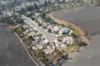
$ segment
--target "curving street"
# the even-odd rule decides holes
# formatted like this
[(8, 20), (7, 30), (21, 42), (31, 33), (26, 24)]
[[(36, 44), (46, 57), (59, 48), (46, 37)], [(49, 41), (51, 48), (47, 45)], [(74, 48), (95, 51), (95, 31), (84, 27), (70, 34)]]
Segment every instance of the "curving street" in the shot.
[(45, 31), (43, 31), (45, 30), (41, 28), (34, 23), (33, 24), (33, 20), (32, 22), (31, 19), (27, 17), (23, 16), (22, 15), (22, 19), (24, 19), (24, 20), (27, 24), (31, 25), (36, 28), (45, 36), (48, 41), (54, 41), (55, 38), (56, 40), (56, 36)]

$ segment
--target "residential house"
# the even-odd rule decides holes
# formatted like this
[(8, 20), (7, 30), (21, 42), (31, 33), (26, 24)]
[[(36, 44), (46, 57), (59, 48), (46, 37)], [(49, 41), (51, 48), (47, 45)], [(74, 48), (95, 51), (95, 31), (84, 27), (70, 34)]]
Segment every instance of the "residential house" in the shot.
[(69, 36), (65, 37), (64, 37), (62, 41), (62, 42), (66, 44), (71, 45), (73, 44), (73, 38)]
[(43, 49), (46, 45), (46, 44), (42, 42), (43, 43), (36, 44), (34, 48), (33, 46), (33, 49)]
[(70, 32), (70, 28), (69, 30), (66, 26), (64, 29), (63, 27), (60, 31), (59, 29), (59, 35), (62, 35)]
[(21, 3), (21, 8), (26, 8), (26, 4), (25, 3)]
[(63, 2), (63, 0), (58, 0), (61, 2)]
[(18, 28), (22, 26), (23, 25), (20, 24), (16, 25), (16, 28)]
[(3, 12), (3, 15), (6, 16), (6, 15), (11, 16), (13, 14), (7, 10)]
[(57, 43), (59, 41), (56, 39), (55, 38), (54, 43)]
[(41, 24), (44, 22), (42, 20), (38, 22)]
[(35, 30), (33, 28), (29, 28), (29, 31), (32, 32)]
[(44, 22), (42, 23), (42, 27), (44, 27), (48, 25), (46, 24), (48, 23)]
[(40, 2), (36, 2), (36, 3), (39, 7), (40, 3)]
[(29, 26), (25, 24), (25, 25), (22, 26), (23, 30), (25, 30), (29, 28)]
[(25, 33), (25, 35), (29, 33), (29, 30), (27, 28), (23, 33), (24, 35)]
[(35, 3), (36, 2), (31, 2), (31, 5), (34, 5)]
[(60, 42), (56, 42), (55, 45), (58, 50), (66, 50), (67, 49), (67, 45)]
[(19, 6), (15, 7), (15, 10), (19, 11), (21, 8), (22, 7)]
[(27, 11), (29, 12), (26, 13), (27, 15), (31, 13), (32, 12)]
[(32, 40), (32, 45), (35, 46), (36, 44), (36, 42)]
[(37, 43), (36, 47), (39, 49), (43, 49), (43, 46), (42, 45), (38, 45)]
[(1, 4), (3, 5), (7, 3), (8, 2), (2, 1), (0, 1)]
[(33, 51), (34, 50), (38, 50), (39, 49), (35, 46), (32, 46)]
[(82, 0), (83, 2), (87, 2), (89, 0)]
[(40, 14), (41, 13), (35, 13), (35, 17), (38, 17)]
[(50, 53), (54, 52), (55, 48), (54, 44), (50, 44), (50, 45), (46, 47), (43, 51), (45, 54), (52, 54)]
[(45, 0), (40, 0), (38, 1), (42, 4), (44, 4)]
[(35, 32), (31, 32), (28, 34), (30, 38), (30, 35), (32, 38), (35, 34)]
[(52, 25), (48, 22), (47, 22), (47, 26)]
[(69, 0), (65, 0), (65, 2), (71, 1)]
[(52, 29), (52, 25), (48, 25), (47, 28), (48, 29)]
[(38, 17), (34, 20), (40, 22), (42, 19), (40, 16)]
[(58, 32), (60, 28), (58, 27), (60, 26), (55, 26), (52, 28), (52, 32), (55, 32), (53, 31)]
[(42, 41), (46, 44), (48, 43), (48, 40), (46, 40)]
[(52, 4), (54, 1), (55, 3), (55, 0), (50, 0)]
[(30, 2), (26, 2), (26, 6), (28, 7), (32, 5), (31, 4)]

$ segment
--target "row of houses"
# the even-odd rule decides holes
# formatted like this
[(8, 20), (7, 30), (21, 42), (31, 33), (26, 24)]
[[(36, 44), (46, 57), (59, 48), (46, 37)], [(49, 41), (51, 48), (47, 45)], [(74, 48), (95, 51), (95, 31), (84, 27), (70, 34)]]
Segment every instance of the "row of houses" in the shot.
[(67, 49), (67, 45), (72, 45), (73, 43), (73, 38), (69, 36), (65, 37), (63, 37), (62, 41), (56, 40), (53, 41), (55, 42), (45, 42), (47, 43), (43, 42), (42, 42), (33, 46), (32, 47), (33, 50), (41, 50), (46, 54), (50, 54), (54, 52), (55, 52), (56, 47), (58, 50), (66, 50)]
[[(24, 36), (25, 34), (25, 39), (30, 38), (30, 36), (32, 41), (31, 42), (32, 46), (35, 45), (37, 45), (45, 40), (45, 39), (42, 35), (40, 38), (39, 34), (43, 35), (36, 30), (36, 29), (29, 25), (25, 24), (20, 24), (16, 25), (16, 28), (21, 28), (23, 32)], [(39, 46), (38, 45), (38, 47), (39, 47)]]
[[(65, 37), (61, 38), (61, 40), (57, 39), (54, 40), (54, 42), (50, 42), (48, 41), (45, 43), (44, 41), (39, 44), (38, 44), (34, 46), (32, 46), (32, 49), (37, 50), (41, 50), (46, 54), (50, 54), (54, 52), (55, 52), (56, 47), (58, 50), (66, 50), (67, 49), (67, 45), (72, 45), (73, 43), (73, 38), (68, 36)], [(35, 21), (40, 24), (42, 25), (39, 27), (47, 27), (45, 30), (51, 29), (52, 32), (58, 32), (59, 35), (66, 34), (64, 33), (69, 33), (71, 36), (72, 31), (70, 30), (66, 27), (61, 29), (59, 26), (60, 25), (56, 25), (49, 23), (51, 22), (45, 22), (47, 21), (43, 20), (41, 16), (40, 16), (36, 18)], [(48, 44), (48, 42), (49, 42), (49, 43)]]
[(50, 42), (43, 37), (36, 36), (40, 33), (38, 32), (36, 33), (34, 28), (29, 25), (25, 24), (20, 24), (16, 25), (16, 28), (20, 28), (21, 27), (23, 31), (23, 33), (26, 37), (26, 34), (28, 39), (30, 36), (32, 37), (31, 46), (33, 50), (41, 50), (46, 54), (50, 54), (56, 51), (54, 50), (57, 48), (59, 50), (66, 50), (67, 49), (67, 45), (72, 45), (73, 43), (73, 38), (70, 36), (68, 36), (61, 38), (56, 39), (52, 42)]
[(53, 34), (53, 32), (58, 32), (58, 35), (62, 35), (68, 33), (69, 33), (70, 36), (72, 32), (73, 33), (74, 32), (66, 27), (61, 29), (59, 26), (60, 25), (56, 25), (49, 23), (51, 22), (46, 22), (46, 21), (42, 19), (43, 18), (39, 16), (39, 17), (36, 18), (35, 21), (38, 22), (38, 26), (40, 23), (42, 28), (45, 27), (46, 27), (45, 31), (46, 29), (48, 32), (49, 28)]
[(0, 16), (3, 17), (8, 16), (12, 16), (13, 12), (14, 13), (12, 9), (12, 11), (4, 10), (6, 11), (1, 11), (1, 12)]
[(81, 1), (86, 2), (91, 1), (93, 0), (58, 0), (61, 2), (65, 1), (63, 2), (68, 2), (71, 1), (69, 2), (74, 1)]
[(9, 3), (13, 3), (13, 1), (0, 1), (0, 5), (4, 5)]
[[(30, 2), (25, 2), (20, 5), (21, 6), (16, 6), (15, 9), (16, 10), (18, 11), (22, 9), (20, 8), (25, 8), (30, 6), (34, 6), (36, 3), (39, 7), (39, 5), (44, 4), (45, 1), (49, 2), (49, 0), (38, 0), (40, 1)], [(55, 3), (55, 0), (50, 0), (52, 4), (54, 1)]]

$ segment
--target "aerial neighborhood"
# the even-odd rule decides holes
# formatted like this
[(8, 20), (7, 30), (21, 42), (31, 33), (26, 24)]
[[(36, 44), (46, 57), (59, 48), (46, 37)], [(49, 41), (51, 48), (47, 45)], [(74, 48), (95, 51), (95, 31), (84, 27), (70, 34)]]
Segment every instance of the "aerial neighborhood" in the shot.
[[(80, 5), (80, 3), (76, 4), (75, 6), (74, 1), (75, 0), (71, 0), (73, 3), (73, 5), (71, 6), (68, 4), (69, 0), (40, 0), (37, 2), (27, 2), (20, 4), (22, 5), (17, 6), (10, 10), (6, 10), (1, 12), (0, 16), (2, 16), (2, 20), (0, 21), (5, 21), (6, 24), (7, 22), (3, 19), (5, 18), (10, 21), (7, 23), (10, 24), (12, 29), (12, 31), (16, 32), (16, 34), (18, 34), (23, 42), (25, 46), (30, 52), (31, 53), (36, 57), (42, 62), (45, 64), (48, 64), (47, 61), (53, 63), (54, 60), (60, 56), (65, 56), (72, 52), (77, 48), (79, 47), (81, 43), (85, 43), (81, 40), (81, 35), (79, 33), (76, 29), (71, 27), (70, 25), (68, 26), (67, 26), (64, 24), (60, 24), (57, 22), (53, 20), (45, 14), (52, 12), (50, 11), (54, 11), (65, 8), (73, 8), (79, 6), (85, 6), (84, 2), (85, 3), (87, 3), (87, 0), (82, 0), (83, 5)], [(0, 4), (5, 4), (5, 2), (1, 1), (0, 0)], [(89, 0), (90, 4), (92, 1), (93, 0)], [(93, 6), (93, 5), (94, 4), (90, 5)]]

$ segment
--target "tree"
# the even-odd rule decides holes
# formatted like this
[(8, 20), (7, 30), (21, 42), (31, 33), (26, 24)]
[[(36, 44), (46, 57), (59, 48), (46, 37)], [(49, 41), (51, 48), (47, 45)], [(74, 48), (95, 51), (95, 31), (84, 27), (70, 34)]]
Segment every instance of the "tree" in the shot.
[(21, 14), (19, 12), (19, 16), (21, 19)]
[(44, 5), (44, 7), (47, 7), (48, 3), (46, 0), (45, 0)]
[(48, 29), (48, 32), (51, 32), (51, 29)]
[(93, 2), (95, 1), (91, 0), (91, 5), (95, 3)]
[(42, 17), (44, 20), (46, 16), (45, 13), (42, 13)]
[(51, 1), (49, 0), (48, 4), (49, 2), (49, 5), (51, 5)]
[(38, 6), (35, 2), (34, 7), (36, 9), (38, 9)]
[(60, 0), (58, 0), (58, 3), (61, 4)]
[(0, 11), (0, 16), (2, 14)]

